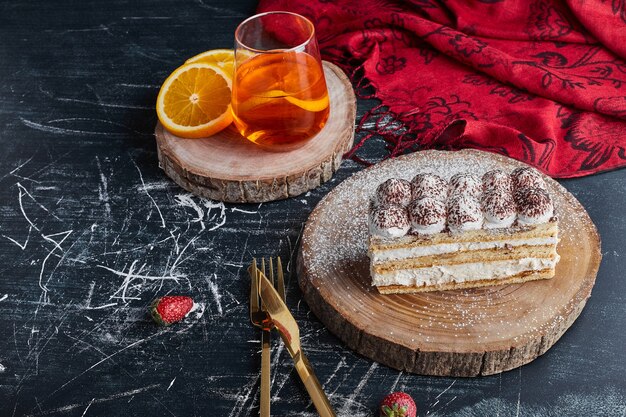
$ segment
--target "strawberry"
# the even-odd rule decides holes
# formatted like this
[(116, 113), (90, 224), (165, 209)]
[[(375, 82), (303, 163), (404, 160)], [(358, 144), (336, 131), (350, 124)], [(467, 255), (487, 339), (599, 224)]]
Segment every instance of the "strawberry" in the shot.
[(175, 322), (182, 320), (191, 310), (194, 304), (193, 299), (187, 296), (164, 296), (153, 301), (150, 308), (151, 314), (154, 320), (160, 325), (167, 326)]
[(381, 403), (380, 408), (380, 417), (416, 417), (417, 409), (414, 401), (408, 393), (400, 392), (395, 392), (386, 396)]

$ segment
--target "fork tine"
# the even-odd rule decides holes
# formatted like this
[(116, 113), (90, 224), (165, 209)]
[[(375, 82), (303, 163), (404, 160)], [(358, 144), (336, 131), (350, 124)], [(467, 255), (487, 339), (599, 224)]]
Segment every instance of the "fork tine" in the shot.
[[(259, 271), (258, 269), (258, 273), (262, 273), (263, 275), (263, 276), (267, 277), (266, 269), (265, 258), (261, 258), (261, 267)], [(261, 302), (260, 303), (263, 309), (264, 305), (261, 300)], [(260, 297), (260, 292), (259, 294), (259, 299)], [(260, 275), (259, 278), (260, 280)]]
[(267, 277), (265, 262), (265, 260), (263, 257), (261, 260), (261, 267), (260, 271), (261, 271), (263, 275)]
[(254, 313), (259, 311), (259, 301), (258, 278), (258, 272), (256, 258), (253, 258), (253, 262), (251, 267), (253, 274), (251, 274), (251, 278), (250, 301), (250, 312)]
[(273, 261), (272, 257), (269, 257), (269, 279), (273, 286), (275, 286), (274, 274)]
[(278, 292), (283, 301), (286, 301), (286, 296), (285, 289), (284, 278), (281, 259), (280, 257), (277, 257), (277, 265), (278, 287)]

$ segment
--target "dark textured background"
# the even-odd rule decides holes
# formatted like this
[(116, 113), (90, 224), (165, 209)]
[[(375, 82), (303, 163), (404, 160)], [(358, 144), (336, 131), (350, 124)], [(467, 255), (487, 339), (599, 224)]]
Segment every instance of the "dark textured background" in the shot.
[[(339, 416), (371, 416), (383, 394), (399, 388), (415, 396), (421, 416), (626, 416), (626, 255), (625, 242), (626, 170), (562, 182), (588, 209), (602, 236), (604, 258), (591, 299), (577, 322), (549, 352), (527, 366), (500, 375), (470, 379), (421, 377), (395, 371), (352, 353), (328, 333), (303, 302), (292, 267), (303, 223), (315, 205), (331, 188), (361, 167), (347, 160), (333, 181), (308, 194), (285, 201), (258, 205), (227, 205), (198, 198), (177, 187), (158, 169), (153, 130), (156, 120), (154, 105), (160, 82), (187, 57), (211, 48), (231, 47), (235, 25), (254, 12), (254, 1), (33, 1), (2, 1), (0, 16), (0, 416), (245, 416), (258, 414), (259, 368), (259, 333), (248, 323), (246, 264), (252, 256), (279, 255), (289, 260), (288, 302), (301, 326), (304, 346)], [(315, 415), (282, 345), (273, 344), (273, 415)], [(189, 293), (205, 305), (183, 323), (164, 329), (156, 328), (145, 309), (156, 294)], [(384, 154), (380, 141), (369, 146), (362, 155), (375, 160)], [(359, 115), (372, 104), (359, 102)]]

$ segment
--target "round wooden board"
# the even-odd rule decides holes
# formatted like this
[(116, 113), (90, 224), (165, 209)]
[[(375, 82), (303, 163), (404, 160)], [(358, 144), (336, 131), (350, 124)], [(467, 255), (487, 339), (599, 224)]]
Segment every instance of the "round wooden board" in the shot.
[(339, 67), (327, 62), (323, 63), (330, 99), (330, 114), (327, 122), (321, 132), (298, 149), (282, 152), (273, 151), (262, 148), (245, 139), (231, 126), (211, 137), (200, 139), (184, 139), (171, 134), (158, 122), (155, 131), (160, 167), (178, 184), (186, 190), (204, 197), (227, 202), (263, 202), (282, 199), (298, 195), (314, 188), (330, 179), (341, 163), (343, 154), (352, 147), (354, 136), (354, 123), (356, 115), (356, 100), (350, 81)]
[(419, 172), (433, 172), (447, 178), (458, 172), (472, 172), (480, 175), (491, 169), (511, 170), (524, 164), (499, 155), (473, 150), (454, 152), (432, 151), (420, 152), (386, 161), (356, 174), (339, 185), (320, 202), (307, 221), (303, 235), (298, 261), (299, 280), (306, 302), (327, 328), (358, 353), (394, 368), (420, 374), (450, 376), (469, 376), (488, 375), (512, 369), (527, 363), (546, 352), (560, 337), (579, 315), (591, 293), (601, 258), (600, 240), (595, 227), (582, 205), (556, 181), (545, 177), (554, 201), (559, 219), (560, 241), (557, 250), (561, 256), (554, 279), (511, 285), (464, 290), (397, 295), (382, 295), (370, 285), (369, 262), (367, 255), (367, 215), (369, 199), (378, 184), (391, 177), (410, 179)]

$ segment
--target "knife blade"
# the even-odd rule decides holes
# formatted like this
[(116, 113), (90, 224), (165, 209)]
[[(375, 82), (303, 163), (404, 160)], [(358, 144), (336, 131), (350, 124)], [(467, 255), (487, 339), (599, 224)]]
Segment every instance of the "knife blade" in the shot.
[(294, 360), (296, 370), (309, 394), (315, 407), (321, 417), (335, 417), (335, 414), (308, 360), (301, 349), (299, 330), (297, 323), (271, 282), (261, 273), (259, 281), (260, 285), (260, 295), (271, 323), (272, 327), (276, 328), (281, 336), (287, 349)]

